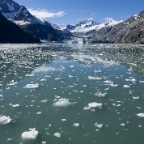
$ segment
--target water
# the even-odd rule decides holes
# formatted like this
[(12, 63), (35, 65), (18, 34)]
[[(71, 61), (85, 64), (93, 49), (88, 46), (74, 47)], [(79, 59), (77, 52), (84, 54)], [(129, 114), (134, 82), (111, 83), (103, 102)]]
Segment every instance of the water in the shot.
[[(8, 116), (13, 120), (9, 123), (4, 125), (0, 125), (0, 143), (5, 144), (45, 144), (43, 143), (60, 144), (131, 144), (143, 143), (144, 123), (144, 118), (138, 116), (143, 115), (144, 109), (144, 47), (135, 45), (106, 45), (102, 44), (98, 45), (81, 45), (43, 44), (41, 45), (0, 45), (0, 100), (0, 116)], [(21, 136), (23, 132), (28, 131), (30, 128), (34, 128), (39, 132), (37, 138), (33, 140), (23, 140)]]

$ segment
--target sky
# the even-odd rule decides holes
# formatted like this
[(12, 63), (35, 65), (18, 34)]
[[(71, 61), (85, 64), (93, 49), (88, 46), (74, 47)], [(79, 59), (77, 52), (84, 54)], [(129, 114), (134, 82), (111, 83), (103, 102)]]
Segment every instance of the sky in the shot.
[(144, 0), (13, 0), (15, 1), (21, 5), (23, 5), (28, 8), (31, 13), (36, 16), (42, 20), (47, 20), (60, 25), (74, 24), (79, 23), (79, 22), (89, 18), (93, 18), (96, 22), (101, 23), (102, 21), (103, 23), (106, 18), (112, 18), (115, 20), (124, 20), (128, 18), (134, 14), (136, 14), (143, 10), (144, 10)]

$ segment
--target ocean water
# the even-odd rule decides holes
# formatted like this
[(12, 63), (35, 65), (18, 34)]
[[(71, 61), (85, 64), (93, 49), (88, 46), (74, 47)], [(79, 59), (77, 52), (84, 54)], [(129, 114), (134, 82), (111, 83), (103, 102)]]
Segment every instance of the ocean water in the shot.
[[(10, 45), (0, 45), (0, 143), (3, 144), (138, 144), (142, 144), (144, 140), (143, 133), (144, 135), (144, 46), (140, 45), (110, 45), (112, 44), (80, 45), (52, 44), (28, 45)], [(29, 131), (30, 128), (34, 130)]]

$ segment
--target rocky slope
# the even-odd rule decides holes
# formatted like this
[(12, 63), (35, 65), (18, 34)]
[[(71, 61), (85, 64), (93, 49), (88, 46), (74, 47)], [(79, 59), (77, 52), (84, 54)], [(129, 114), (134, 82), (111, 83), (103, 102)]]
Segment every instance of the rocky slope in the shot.
[(131, 43), (140, 44), (144, 44), (144, 11), (141, 11), (139, 14), (135, 15), (134, 15), (128, 19), (123, 22), (120, 23), (116, 25), (100, 29), (101, 30), (90, 33), (87, 33), (89, 41), (93, 43), (97, 42), (101, 42), (118, 43)]
[(19, 27), (10, 21), (8, 20), (0, 13), (0, 43), (39, 43), (41, 42), (37, 39), (36, 39), (29, 34), (20, 29)]

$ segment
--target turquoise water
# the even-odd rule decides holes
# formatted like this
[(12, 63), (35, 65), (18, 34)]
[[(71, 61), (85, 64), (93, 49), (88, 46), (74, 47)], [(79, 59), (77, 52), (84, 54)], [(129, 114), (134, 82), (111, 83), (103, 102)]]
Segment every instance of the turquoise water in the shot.
[[(143, 143), (144, 123), (143, 113), (144, 111), (144, 47), (135, 45), (107, 45), (103, 44), (91, 45), (77, 45), (55, 44), (43, 44), (41, 45), (0, 45), (0, 113), (0, 117), (5, 116), (9, 116), (12, 121), (5, 124), (1, 122), (0, 129), (0, 143), (5, 144), (57, 144), (132, 144)], [(35, 128), (38, 132), (37, 137), (33, 140), (23, 140), (22, 133), (29, 130), (29, 128)]]

